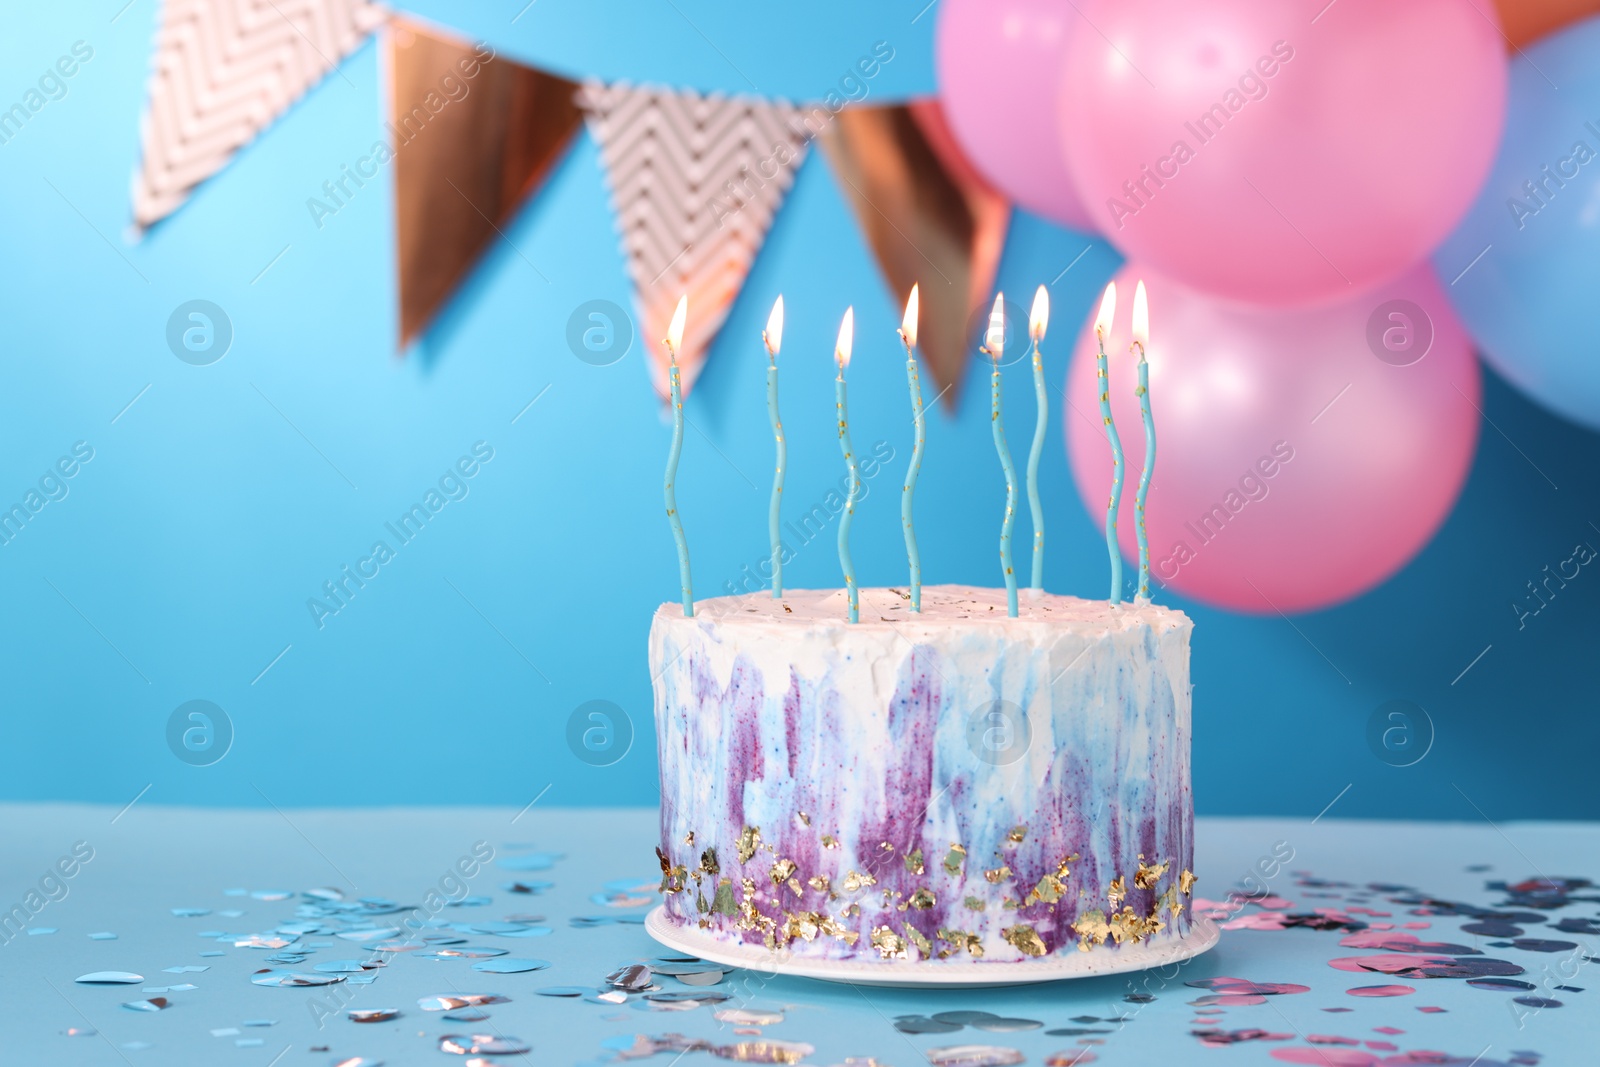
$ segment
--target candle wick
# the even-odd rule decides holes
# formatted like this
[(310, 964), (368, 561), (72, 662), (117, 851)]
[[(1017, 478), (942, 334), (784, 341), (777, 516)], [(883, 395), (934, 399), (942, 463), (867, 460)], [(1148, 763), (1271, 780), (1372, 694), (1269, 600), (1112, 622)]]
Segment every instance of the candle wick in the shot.
[(1130, 346), (1130, 350), (1137, 349), (1140, 364), (1146, 362), (1145, 349), (1143, 344), (1138, 341), (1134, 341)]

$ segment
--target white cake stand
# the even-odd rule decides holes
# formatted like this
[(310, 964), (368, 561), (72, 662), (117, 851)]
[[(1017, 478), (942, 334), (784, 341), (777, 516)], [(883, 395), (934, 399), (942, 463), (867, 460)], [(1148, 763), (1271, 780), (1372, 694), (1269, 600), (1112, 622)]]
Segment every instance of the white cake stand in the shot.
[(1073, 951), (1038, 960), (1007, 962), (932, 960), (841, 960), (809, 958), (771, 951), (763, 946), (728, 943), (693, 927), (674, 925), (666, 916), (664, 906), (657, 906), (648, 915), (644, 926), (651, 937), (668, 948), (715, 963), (772, 974), (873, 986), (971, 988), (1007, 986), (1139, 971), (1189, 959), (1211, 949), (1219, 940), (1220, 930), (1210, 919), (1194, 918), (1185, 937), (1086, 952)]

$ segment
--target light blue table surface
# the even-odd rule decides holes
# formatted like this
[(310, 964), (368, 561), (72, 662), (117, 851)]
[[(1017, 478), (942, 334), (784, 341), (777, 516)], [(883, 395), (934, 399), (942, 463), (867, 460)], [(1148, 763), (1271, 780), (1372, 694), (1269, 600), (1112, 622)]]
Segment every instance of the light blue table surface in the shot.
[[(356, 1055), (393, 1065), (463, 1063), (438, 1049), (441, 1033), (491, 1032), (523, 1038), (532, 1054), (496, 1058), (500, 1064), (614, 1063), (636, 1035), (683, 1034), (725, 1047), (766, 1038), (815, 1046), (802, 1062), (827, 1066), (867, 1058), (899, 1067), (929, 1063), (929, 1050), (975, 1044), (1015, 1049), (1032, 1065), (1087, 1047), (1102, 1064), (1277, 1064), (1324, 1049), (1332, 1066), (1414, 1063), (1600, 1064), (1600, 936), (1554, 932), (1560, 918), (1600, 918), (1600, 902), (1573, 901), (1522, 935), (1578, 945), (1539, 953), (1460, 931), (1467, 917), (1413, 914), (1367, 883), (1410, 887), (1427, 896), (1490, 908), (1507, 898), (1486, 883), (1537, 877), (1600, 877), (1600, 825), (1583, 823), (1464, 824), (1203, 818), (1197, 822), (1197, 898), (1218, 899), (1276, 855), (1294, 857), (1265, 882), (1273, 908), (1243, 907), (1239, 916), (1357, 906), (1392, 914), (1356, 916), (1422, 938), (1470, 946), (1526, 969), (1520, 976), (1561, 1007), (1518, 1007), (1509, 992), (1473, 988), (1461, 979), (1408, 979), (1334, 969), (1332, 958), (1383, 954), (1375, 948), (1340, 948), (1338, 931), (1228, 929), (1217, 948), (1175, 970), (994, 990), (865, 989), (737, 971), (710, 989), (731, 994), (725, 1004), (667, 1013), (640, 999), (620, 1005), (541, 997), (532, 991), (550, 985), (599, 986), (612, 969), (662, 953), (639, 925), (572, 926), (575, 916), (641, 916), (648, 908), (607, 906), (606, 886), (655, 882), (655, 812), (642, 810), (424, 809), (248, 811), (171, 808), (140, 802), (126, 808), (56, 804), (0, 806), (0, 908), (41, 906), (14, 937), (15, 910), (0, 948), (0, 1064), (326, 1066)], [(546, 917), (547, 937), (469, 936), (469, 941), (552, 962), (544, 971), (503, 975), (474, 972), (471, 960), (426, 960), (398, 953), (369, 985), (268, 989), (249, 980), (274, 952), (219, 943), (215, 934), (265, 932), (294, 919), (301, 892), (326, 885), (347, 894), (439, 908), (439, 922), (475, 923), (531, 912)], [(1015, 1032), (901, 1033), (896, 1017), (962, 1010), (1039, 1020), (1043, 1027)], [(1309, 992), (1271, 996), (1254, 1005), (1193, 1005), (1210, 991), (1184, 984), (1216, 976), (1309, 986)], [(481, 1023), (454, 1023), (418, 1008), (418, 997), (460, 990), (509, 996)], [(370, 955), (362, 945), (309, 933), (298, 948), (316, 946), (302, 965)], [(732, 1006), (781, 1010), (783, 1021), (743, 1035), (713, 1013)], [(1211, 1048), (1193, 1033), (1209, 1028), (1280, 1035)], [(394, 1021), (359, 1025), (328, 1006), (401, 1009)], [(143, 984), (84, 986), (74, 978), (102, 969), (137, 972)], [(1377, 999), (1347, 994), (1352, 987), (1388, 983), (1413, 985), (1414, 994)], [(475, 848), (495, 856), (467, 879), (452, 872)], [(547, 870), (511, 870), (535, 851), (559, 855)], [(517, 878), (554, 883), (538, 896), (504, 891)], [(171, 1004), (159, 1013), (128, 1010), (122, 1004), (161, 995)], [(75, 849), (93, 859), (65, 864), (73, 876), (48, 878)], [(684, 1053), (684, 1064), (721, 1062), (712, 1052)], [(1351, 888), (1305, 886), (1307, 877), (1349, 883)], [(491, 898), (487, 903), (439, 906), (462, 895)], [(680, 1055), (664, 1051), (644, 1062), (669, 1065)], [(250, 894), (273, 889), (293, 894), (277, 901)], [(1155, 996), (1144, 1004), (1123, 999), (1138, 990)], [(1051, 1035), (1049, 1029), (1100, 1030), (1093, 1034)], [(159, 995), (144, 987), (196, 986)], [(1361, 1044), (1312, 1044), (1317, 1036)], [(693, 989), (662, 976), (665, 989)]]

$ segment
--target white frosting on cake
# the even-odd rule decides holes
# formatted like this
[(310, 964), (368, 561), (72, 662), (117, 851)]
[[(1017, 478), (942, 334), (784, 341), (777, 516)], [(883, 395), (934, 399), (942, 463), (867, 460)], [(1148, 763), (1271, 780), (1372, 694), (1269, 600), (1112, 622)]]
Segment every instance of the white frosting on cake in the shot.
[(1192, 867), (1187, 616), (1155, 604), (1111, 604), (1060, 596), (1022, 597), (1018, 619), (1007, 618), (1003, 589), (924, 587), (920, 615), (898, 590), (861, 590), (859, 623), (847, 623), (844, 592), (791, 590), (780, 600), (764, 593), (705, 600), (688, 619), (674, 603), (659, 608), (649, 638), (661, 763), (664, 872), (669, 915), (736, 939), (785, 945), (792, 952), (836, 956), (956, 956), (1014, 960), (1064, 950), (1181, 934), (1188, 923), (1178, 877)]

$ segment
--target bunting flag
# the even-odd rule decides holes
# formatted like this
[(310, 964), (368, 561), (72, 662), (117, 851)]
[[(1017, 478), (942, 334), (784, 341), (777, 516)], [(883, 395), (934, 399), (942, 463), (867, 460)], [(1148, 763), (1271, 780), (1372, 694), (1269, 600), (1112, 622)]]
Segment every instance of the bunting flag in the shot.
[(892, 290), (901, 299), (917, 283), (922, 295), (918, 345), (948, 409), (953, 409), (975, 344), (973, 323), (991, 297), (1010, 214), (1009, 202), (979, 176), (957, 147), (936, 101), (928, 100), (905, 105), (843, 108), (822, 133), (823, 148), (851, 203), (859, 223)]
[(156, 37), (148, 104), (142, 134), (142, 159), (133, 181), (134, 218), (143, 230), (174, 211), (199, 183), (223, 168), (237, 151), (284, 112), (363, 41), (387, 16), (385, 9), (369, 0), (165, 0)]
[[(935, 100), (876, 107), (797, 107), (786, 102), (590, 81), (583, 85), (522, 65), (409, 18), (394, 18), (387, 49), (388, 129), (364, 162), (393, 165), (401, 348), (421, 335), (521, 205), (542, 184), (584, 118), (598, 143), (655, 388), (667, 396), (667, 355), (660, 344), (680, 295), (689, 295), (688, 329), (677, 355), (685, 396), (691, 390), (814, 137), (818, 136), (896, 299), (916, 283), (924, 295), (919, 344), (944, 405), (953, 410), (997, 269), (1011, 209), (962, 156)], [(132, 200), (141, 230), (165, 217), (391, 17), (374, 0), (164, 0)], [(361, 176), (341, 177), (359, 185), (376, 176), (356, 164)]]
[(629, 272), (635, 289), (642, 336), (653, 359), (652, 372), (658, 393), (667, 396), (667, 357), (658, 341), (664, 337), (679, 296), (689, 294), (688, 328), (677, 357), (685, 396), (689, 392), (801, 162), (808, 140), (800, 110), (787, 103), (589, 82), (579, 95), (601, 152)]
[(390, 64), (389, 136), (393, 155), (399, 279), (400, 337), (402, 348), (423, 331), (492, 241), (547, 175), (583, 120), (574, 98), (577, 83), (497, 57), (491, 48), (447, 36), (414, 21), (396, 19), (388, 36)]

